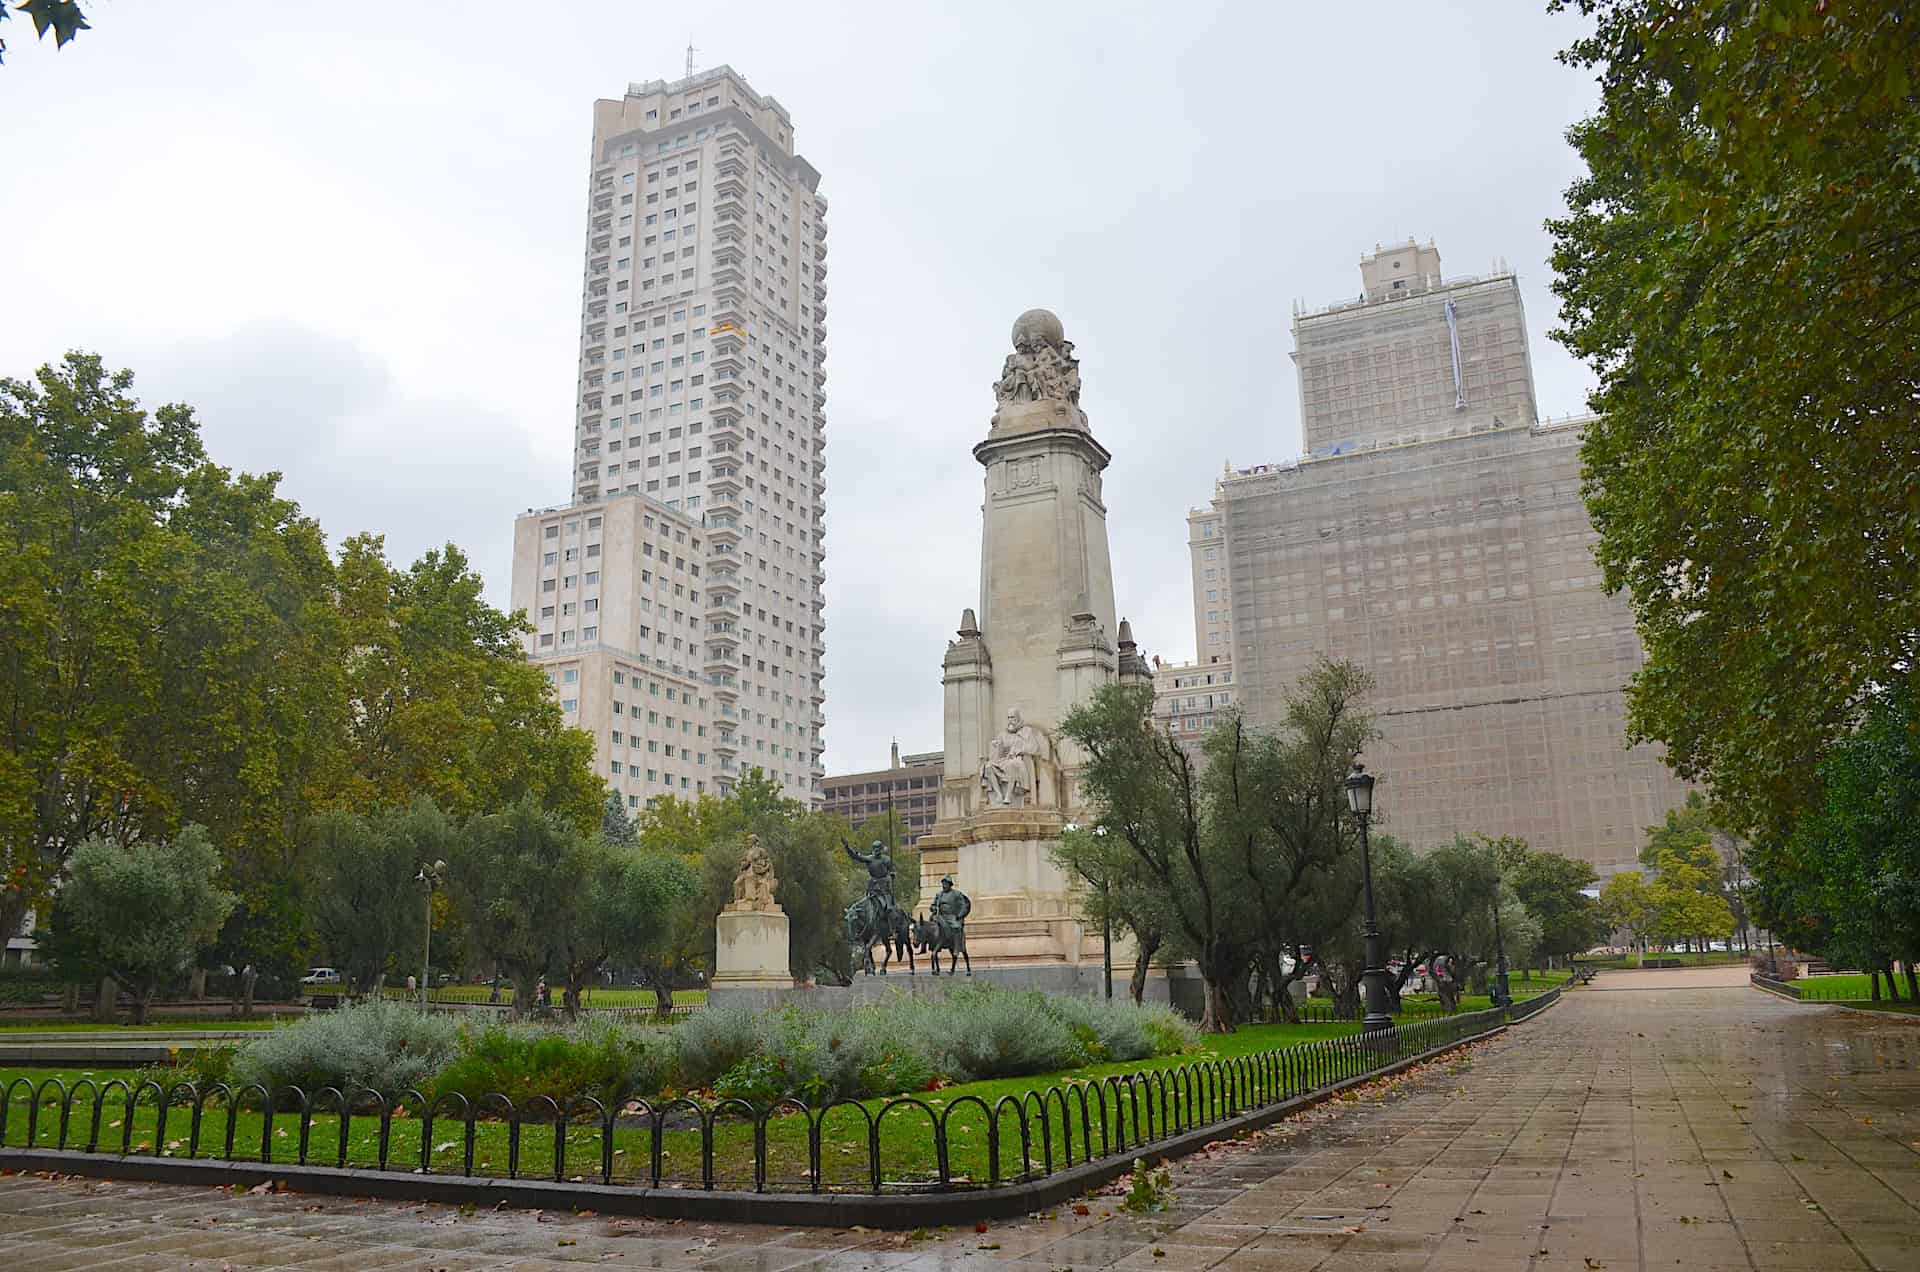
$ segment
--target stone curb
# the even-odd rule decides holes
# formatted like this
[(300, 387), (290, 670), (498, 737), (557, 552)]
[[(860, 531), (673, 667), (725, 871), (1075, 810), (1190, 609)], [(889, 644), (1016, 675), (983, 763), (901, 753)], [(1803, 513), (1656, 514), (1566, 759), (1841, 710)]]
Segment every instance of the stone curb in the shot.
[(519, 1208), (592, 1210), (598, 1213), (658, 1218), (900, 1230), (1017, 1217), (1055, 1206), (1110, 1183), (1130, 1171), (1136, 1157), (1156, 1161), (1184, 1156), (1212, 1144), (1271, 1124), (1372, 1082), (1505, 1032), (1511, 1025), (1503, 1025), (1433, 1048), (1365, 1075), (1144, 1146), (1064, 1169), (1040, 1179), (993, 1188), (927, 1194), (787, 1193), (640, 1187), (581, 1182), (517, 1180), (286, 1164), (90, 1154), (71, 1150), (0, 1148), (0, 1169), (173, 1184), (247, 1188), (274, 1182), (295, 1193), (492, 1207), (502, 1203)]

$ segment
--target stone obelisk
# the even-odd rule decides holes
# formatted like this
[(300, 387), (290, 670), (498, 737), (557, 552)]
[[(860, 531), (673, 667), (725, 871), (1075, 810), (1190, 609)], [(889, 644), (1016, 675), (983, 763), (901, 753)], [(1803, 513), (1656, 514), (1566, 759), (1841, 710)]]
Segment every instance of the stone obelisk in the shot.
[(920, 840), (923, 897), (929, 899), (941, 876), (950, 873), (975, 902), (966, 935), (975, 966), (1037, 987), (1088, 991), (1101, 966), (1100, 936), (1081, 919), (1074, 884), (1050, 859), (1065, 824), (1084, 811), (1076, 783), (1081, 757), (1058, 731), (1061, 720), (1102, 685), (1117, 680), (1148, 684), (1151, 675), (1123, 623), (1117, 626), (1101, 475), (1112, 457), (1093, 436), (1080, 402), (1080, 368), (1056, 315), (1031, 309), (1013, 325), (1013, 347), (994, 386), (997, 404), (987, 435), (972, 451), (985, 471), (979, 605), (967, 608), (943, 662), (945, 769), (938, 824)]

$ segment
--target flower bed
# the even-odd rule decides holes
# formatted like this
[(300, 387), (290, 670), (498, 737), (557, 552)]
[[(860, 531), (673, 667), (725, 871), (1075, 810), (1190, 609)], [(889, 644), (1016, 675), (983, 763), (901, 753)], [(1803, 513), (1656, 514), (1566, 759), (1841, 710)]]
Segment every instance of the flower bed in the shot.
[(392, 1097), (411, 1089), (433, 1100), (455, 1093), (473, 1102), (500, 1093), (520, 1104), (541, 1096), (562, 1103), (588, 1096), (610, 1106), (697, 1090), (765, 1106), (785, 1097), (819, 1103), (933, 1089), (955, 1083), (1056, 1072), (1104, 1062), (1128, 1062), (1179, 1053), (1198, 1041), (1192, 1026), (1168, 1008), (1012, 991), (984, 986), (961, 987), (939, 1001), (900, 997), (842, 1011), (707, 1009), (670, 1032), (593, 1021), (562, 1027), (497, 1023), (473, 1028), (392, 1002), (370, 1001), (291, 1024), (229, 1052), (210, 1053), (196, 1063), (190, 1079), (277, 1090), (366, 1089)]

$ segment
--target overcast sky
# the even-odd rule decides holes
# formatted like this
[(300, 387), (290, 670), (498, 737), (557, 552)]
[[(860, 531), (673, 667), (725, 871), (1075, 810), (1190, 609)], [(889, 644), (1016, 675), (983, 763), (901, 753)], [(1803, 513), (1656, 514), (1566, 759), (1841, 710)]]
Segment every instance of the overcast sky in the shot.
[(0, 77), (5, 163), (0, 165), (0, 374), (20, 376), (74, 346), (134, 369), (143, 398), (195, 403), (218, 463), (274, 471), (335, 541), (362, 530), (381, 532), (400, 561), (451, 538), (470, 553), (497, 604), (508, 598), (512, 517), (568, 498), (591, 104), (634, 81), (682, 75), (689, 41), (699, 68), (727, 62), (787, 107), (828, 201), (828, 771), (881, 766), (891, 737), (911, 752), (940, 746), (940, 656), (963, 607), (977, 603), (980, 473), (968, 450), (985, 433), (1012, 318), (1033, 305), (1056, 310), (1080, 353), (1090, 426), (1115, 457), (1106, 480), (1117, 598), (1146, 652), (1180, 660), (1194, 654), (1184, 513), (1207, 500), (1220, 466), (1291, 458), (1301, 447), (1289, 314), (1357, 294), (1359, 255), (1395, 238), (1435, 239), (1448, 275), (1485, 273), (1501, 257), (1521, 274), (1542, 412), (1581, 410), (1590, 378), (1554, 343), (1545, 229), (1578, 165), (1562, 134), (1596, 99), (1592, 79), (1553, 60), (1581, 25), (1533, 0), (1344, 4), (892, 3), (556, 4), (93, 1), (90, 31), (58, 55), (13, 19)]

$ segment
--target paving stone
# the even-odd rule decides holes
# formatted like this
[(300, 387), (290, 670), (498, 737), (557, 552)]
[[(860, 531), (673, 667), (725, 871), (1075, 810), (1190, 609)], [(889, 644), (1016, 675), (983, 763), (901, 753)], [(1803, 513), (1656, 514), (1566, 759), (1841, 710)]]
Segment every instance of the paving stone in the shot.
[(1349, 1101), (1194, 1164), (1174, 1163), (1175, 1205), (1146, 1218), (1117, 1212), (1117, 1197), (1095, 1198), (1086, 1217), (1069, 1212), (910, 1242), (893, 1234), (494, 1212), (463, 1217), (455, 1208), (224, 1192), (116, 1182), (0, 1177), (0, 1272), (58, 1272), (62, 1269), (445, 1269), (449, 1272), (552, 1272), (589, 1266), (707, 1269), (711, 1272), (945, 1272), (993, 1267), (1258, 1272), (1563, 1272), (1745, 1269), (1749, 1272), (1914, 1269), (1920, 1234), (1920, 1028), (1861, 1015), (1779, 1002), (1721, 973), (1610, 973), (1532, 1022), (1382, 1097)]

